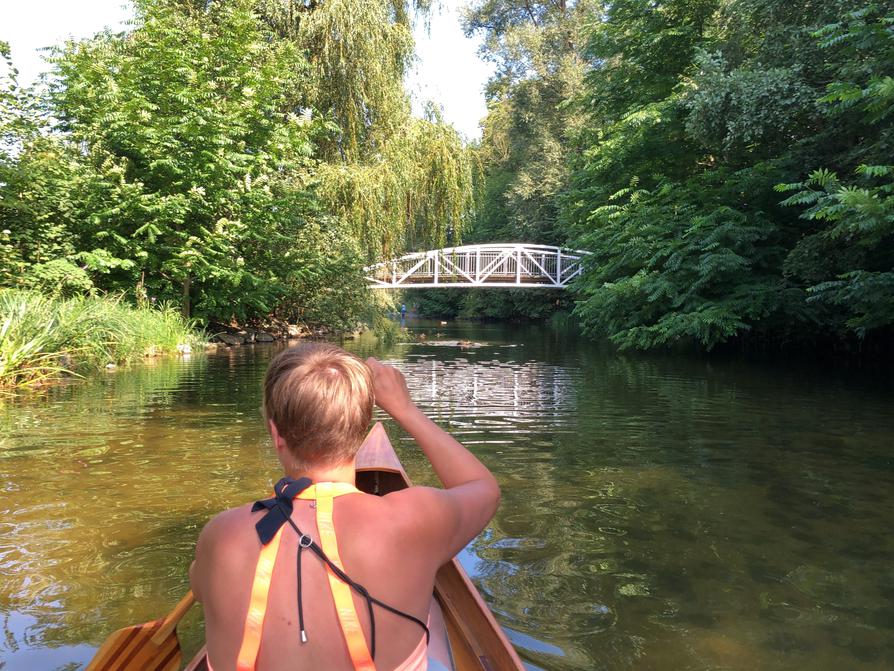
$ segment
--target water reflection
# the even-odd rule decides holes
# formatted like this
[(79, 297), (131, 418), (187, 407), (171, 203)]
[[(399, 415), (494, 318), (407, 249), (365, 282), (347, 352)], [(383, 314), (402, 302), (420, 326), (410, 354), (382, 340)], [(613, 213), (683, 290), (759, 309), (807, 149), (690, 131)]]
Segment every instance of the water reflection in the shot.
[[(631, 669), (886, 669), (894, 667), (894, 548), (889, 531), (894, 518), (891, 387), (859, 375), (821, 375), (797, 369), (692, 360), (619, 356), (545, 329), (459, 326), (422, 325), (428, 341), (383, 349), (367, 338), (347, 344), (362, 356), (377, 355), (403, 368), (416, 400), (499, 474), (504, 502), (492, 525), (460, 557), (531, 667), (550, 670)], [(186, 587), (186, 568), (199, 527), (218, 509), (252, 499), (276, 478), (276, 464), (259, 421), (260, 381), (272, 348), (249, 348), (117, 374), (89, 384), (56, 390), (47, 399), (0, 408), (0, 559), (3, 669), (78, 668), (110, 629), (155, 617), (169, 609)], [(388, 428), (413, 479), (432, 482), (426, 462), (393, 424)], [(186, 635), (190, 646), (198, 644), (199, 623), (196, 615)]]

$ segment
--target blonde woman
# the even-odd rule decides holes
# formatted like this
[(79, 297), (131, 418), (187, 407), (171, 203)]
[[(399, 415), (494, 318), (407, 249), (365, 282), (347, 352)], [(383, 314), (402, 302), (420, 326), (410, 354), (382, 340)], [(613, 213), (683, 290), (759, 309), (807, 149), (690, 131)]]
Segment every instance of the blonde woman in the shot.
[[(500, 493), (493, 475), (469, 451), (425, 416), (412, 402), (402, 373), (373, 359), (362, 360), (333, 345), (313, 342), (281, 352), (271, 363), (264, 382), (264, 417), (285, 476), (275, 487), (275, 497), (222, 512), (201, 531), (190, 576), (193, 590), (204, 606), (208, 658), (215, 671), (374, 670), (418, 671), (441, 667), (428, 659), (428, 629), (435, 572), (484, 528), (497, 510)], [(370, 425), (374, 403), (390, 415), (415, 439), (446, 488), (413, 487), (381, 497), (364, 494), (354, 488), (355, 457)]]

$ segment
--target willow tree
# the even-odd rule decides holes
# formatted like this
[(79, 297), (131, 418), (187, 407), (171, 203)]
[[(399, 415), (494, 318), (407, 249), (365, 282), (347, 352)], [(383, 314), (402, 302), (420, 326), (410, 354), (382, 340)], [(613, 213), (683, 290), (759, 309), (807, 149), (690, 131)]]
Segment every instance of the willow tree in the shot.
[[(582, 55), (586, 34), (582, 27), (598, 8), (596, 0), (541, 0), (473, 0), (462, 11), (465, 34), (482, 36), (481, 57), (497, 66), (486, 88), (488, 111), (483, 123), (483, 136), (476, 154), (481, 166), (478, 207), (465, 237), (474, 241), (490, 242), (503, 240), (563, 244), (567, 237), (559, 223), (559, 196), (568, 184), (570, 159), (573, 155), (572, 138), (583, 116), (566, 102), (582, 87), (586, 65)], [(432, 308), (433, 313), (449, 314), (453, 312), (502, 318), (521, 316), (539, 319), (563, 307), (562, 298), (551, 292), (503, 291), (483, 290), (423, 299), (423, 309)], [(454, 309), (445, 309), (446, 304), (453, 304)]]
[(320, 166), (320, 193), (347, 226), (364, 241), (369, 256), (394, 254), (406, 248), (441, 246), (459, 239), (473, 208), (473, 157), (454, 130), (439, 121), (408, 119), (407, 126), (390, 138), (379, 156), (367, 161), (334, 161)]
[(456, 131), (432, 112), (424, 119), (413, 118), (403, 82), (414, 57), (412, 20), (424, 20), (431, 8), (431, 1), (334, 0), (308, 3), (301, 0), (260, 0), (258, 13), (282, 38), (297, 43), (306, 54), (309, 65), (308, 85), (299, 103), (330, 120), (337, 130), (318, 144), (323, 162), (319, 169), (320, 194), (353, 234), (361, 238), (368, 257), (395, 254), (408, 247), (444, 244), (459, 237), (472, 212), (473, 158)]
[(475, 233), (488, 237), (519, 238), (533, 242), (560, 244), (566, 236), (558, 227), (558, 196), (567, 185), (571, 152), (571, 137), (582, 121), (582, 115), (567, 102), (583, 83), (586, 64), (583, 54), (586, 38), (584, 27), (596, 14), (599, 5), (593, 0), (569, 2), (562, 0), (477, 0), (465, 8), (462, 18), (466, 34), (484, 37), (480, 56), (496, 65), (496, 71), (487, 85), (488, 114), (485, 119), (481, 153), (487, 177), (484, 189), (484, 202)]

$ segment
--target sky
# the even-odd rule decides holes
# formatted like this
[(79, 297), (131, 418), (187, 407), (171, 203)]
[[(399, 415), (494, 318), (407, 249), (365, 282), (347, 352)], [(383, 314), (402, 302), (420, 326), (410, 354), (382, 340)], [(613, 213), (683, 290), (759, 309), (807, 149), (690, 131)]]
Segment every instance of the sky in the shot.
[[(430, 100), (442, 108), (445, 120), (451, 123), (469, 140), (480, 138), (479, 122), (486, 112), (483, 90), (493, 68), (476, 57), (480, 40), (467, 39), (463, 34), (458, 21), (458, 9), (465, 0), (442, 0), (442, 7), (431, 18), (429, 30), (418, 24), (415, 31), (418, 60), (406, 82), (413, 98), (414, 113), (421, 114), (424, 100)], [(42, 58), (41, 48), (60, 43), (69, 37), (80, 38), (88, 37), (106, 28), (122, 30), (133, 14), (131, 6), (122, 0), (0, 0), (0, 39), (10, 42), (14, 66), (19, 70), (19, 83), (25, 85), (32, 83), (47, 67)]]

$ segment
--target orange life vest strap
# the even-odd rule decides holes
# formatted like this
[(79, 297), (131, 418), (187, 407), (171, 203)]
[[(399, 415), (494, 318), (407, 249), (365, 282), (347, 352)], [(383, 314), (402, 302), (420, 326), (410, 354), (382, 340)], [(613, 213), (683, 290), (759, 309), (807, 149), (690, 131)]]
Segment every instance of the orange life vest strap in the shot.
[[(327, 574), (339, 621), (355, 671), (375, 671), (375, 665), (371, 657), (354, 604), (350, 586), (345, 583), (327, 566)], [(318, 483), (312, 488), (316, 490), (316, 520), (322, 549), (331, 561), (341, 570), (345, 570), (340, 558), (333, 522), (333, 497), (352, 492), (338, 486), (345, 483)], [(351, 490), (356, 492), (356, 488), (346, 485)]]
[(267, 605), (268, 596), (274, 567), (284, 527), (276, 533), (271, 542), (261, 548), (256, 567), (252, 588), (248, 612), (246, 616), (242, 641), (237, 660), (237, 671), (253, 671), (257, 660)]
[(362, 493), (354, 486), (345, 482), (323, 482), (310, 485), (298, 494), (295, 498), (305, 500), (313, 500), (322, 495), (321, 492), (325, 492), (326, 496), (334, 498), (342, 495), (349, 494)]

